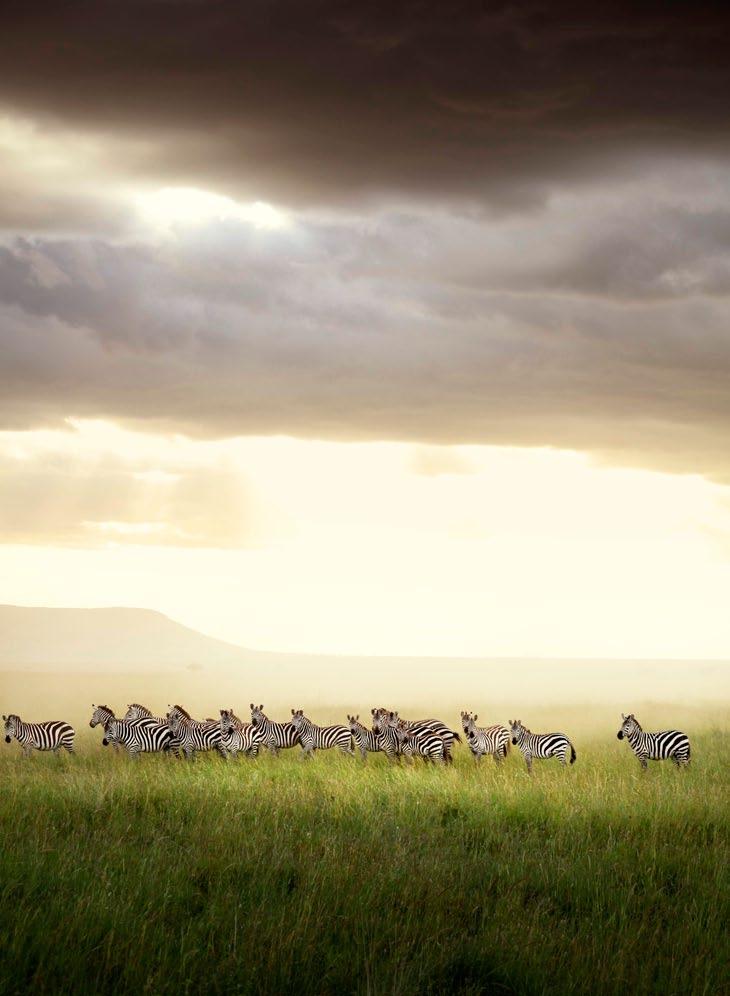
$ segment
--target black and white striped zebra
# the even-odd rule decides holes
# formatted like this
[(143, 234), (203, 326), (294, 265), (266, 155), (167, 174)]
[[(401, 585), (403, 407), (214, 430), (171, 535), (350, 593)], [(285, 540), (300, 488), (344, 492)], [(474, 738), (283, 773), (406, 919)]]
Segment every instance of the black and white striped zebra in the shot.
[(372, 730), (378, 740), (380, 751), (386, 754), (389, 760), (401, 760), (400, 742), (395, 731), (396, 714), (391, 711), (381, 708), (375, 708), (371, 710), (372, 720)]
[(157, 716), (147, 707), (139, 703), (130, 703), (124, 717), (125, 721), (144, 719), (149, 719), (158, 723), (169, 731), (169, 748), (170, 754), (179, 758), (181, 752), (180, 745), (170, 730), (166, 716)]
[(306, 757), (312, 757), (315, 750), (337, 748), (344, 753), (353, 756), (354, 752), (352, 748), (352, 735), (349, 728), (341, 725), (335, 725), (322, 727), (315, 724), (300, 710), (291, 709), (292, 717), (291, 723), (299, 737), (303, 752)]
[(462, 711), (461, 716), (462, 725), (467, 743), (477, 763), (486, 755), (492, 755), (498, 765), (507, 755), (509, 749), (510, 737), (509, 731), (505, 727), (498, 724), (482, 728), (476, 726), (478, 715), (470, 712)]
[(260, 746), (263, 742), (263, 732), (252, 724), (244, 723), (235, 713), (232, 709), (220, 709), (220, 725), (223, 746), (227, 752), (235, 757), (240, 753), (255, 757), (258, 753)]
[[(407, 728), (418, 734), (438, 735), (444, 742), (444, 758), (448, 764), (453, 762), (452, 753), (454, 741), (461, 742), (461, 738), (457, 731), (452, 730), (447, 724), (435, 718), (416, 720), (402, 720)], [(393, 721), (389, 719), (390, 715), (398, 715), (385, 708), (381, 708), (375, 711), (374, 715), (378, 714), (383, 721), (385, 725), (393, 725)], [(375, 722), (372, 727), (375, 729)]]
[(426, 762), (441, 763), (446, 761), (444, 740), (438, 733), (431, 731), (419, 731), (408, 725), (406, 721), (399, 719), (394, 727), (401, 753), (409, 758), (420, 757)]
[(525, 760), (528, 773), (532, 773), (532, 758), (539, 758), (558, 757), (564, 767), (568, 761), (568, 754), (571, 766), (575, 761), (577, 756), (574, 747), (567, 737), (563, 733), (534, 734), (522, 724), (521, 720), (510, 720), (509, 723), (513, 745), (518, 746)]
[(359, 715), (353, 716), (347, 714), (348, 724), (356, 750), (359, 750), (362, 760), (367, 761), (367, 752), (380, 752), (381, 748), (379, 735), (371, 729), (369, 729), (359, 721)]
[(172, 738), (169, 728), (153, 719), (143, 719), (129, 720), (111, 719), (105, 729), (105, 734), (102, 742), (105, 746), (109, 744), (122, 746), (126, 749), (130, 756), (136, 758), (142, 753), (155, 753), (169, 750)]
[(223, 744), (220, 723), (213, 720), (199, 721), (193, 720), (189, 713), (178, 704), (169, 707), (170, 711), (167, 714), (167, 724), (172, 735), (187, 759), (193, 759), (196, 752), (201, 751), (217, 750), (223, 757), (227, 757), (227, 753)]
[(22, 721), (18, 715), (12, 714), (7, 716), (3, 715), (6, 742), (10, 743), (14, 736), (23, 748), (23, 757), (29, 757), (33, 750), (46, 751), (51, 750), (57, 757), (62, 749), (66, 749), (69, 753), (74, 754), (74, 739), (75, 733), (70, 724), (62, 721), (49, 721), (37, 723), (27, 723)]
[(678, 767), (690, 764), (690, 744), (689, 739), (684, 733), (674, 730), (651, 733), (645, 732), (632, 713), (627, 716), (622, 715), (622, 724), (617, 734), (618, 739), (627, 739), (643, 770), (647, 769), (649, 760), (661, 760), (671, 758)]
[(298, 733), (290, 722), (285, 723), (275, 722), (269, 719), (263, 711), (263, 704), (256, 706), (251, 702), (251, 707), (252, 724), (262, 733), (262, 741), (273, 755), (278, 755), (279, 750), (283, 748), (292, 748), (299, 743)]

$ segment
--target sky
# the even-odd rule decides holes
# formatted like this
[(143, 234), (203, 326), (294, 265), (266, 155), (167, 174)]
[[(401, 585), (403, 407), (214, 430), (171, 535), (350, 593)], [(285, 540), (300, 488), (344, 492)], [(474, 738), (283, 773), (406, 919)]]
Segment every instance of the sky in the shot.
[(215, 636), (262, 649), (339, 653), (606, 657), (730, 657), (730, 231), (729, 16), (723, 5), (522, 3), (132, 2), (6, 4), (0, 24), (0, 602), (34, 605), (136, 605), (155, 608)]

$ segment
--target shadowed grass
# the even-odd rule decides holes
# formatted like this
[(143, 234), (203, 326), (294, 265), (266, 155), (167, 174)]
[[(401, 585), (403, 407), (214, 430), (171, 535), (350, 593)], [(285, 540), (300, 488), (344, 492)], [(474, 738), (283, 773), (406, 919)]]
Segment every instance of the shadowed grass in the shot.
[(717, 731), (693, 738), (694, 765), (686, 772), (655, 763), (645, 776), (624, 743), (579, 747), (578, 764), (565, 771), (554, 761), (537, 762), (531, 779), (516, 751), (499, 770), (489, 761), (477, 768), (461, 747), (454, 768), (393, 767), (377, 756), (364, 765), (329, 753), (306, 765), (296, 751), (227, 764), (212, 756), (187, 765), (164, 757), (144, 757), (138, 764), (104, 751), (90, 738), (83, 738), (76, 758), (37, 756), (25, 763), (8, 747), (0, 760), (3, 800), (0, 810), (1, 992), (78, 993), (115, 992), (340, 993), (617, 993), (622, 990), (668, 994), (719, 993), (727, 978), (729, 735)]

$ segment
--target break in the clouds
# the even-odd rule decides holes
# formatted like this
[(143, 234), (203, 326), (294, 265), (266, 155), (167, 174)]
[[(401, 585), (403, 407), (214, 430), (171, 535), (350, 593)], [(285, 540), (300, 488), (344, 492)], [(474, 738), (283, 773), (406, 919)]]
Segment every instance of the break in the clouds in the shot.
[(307, 437), (550, 446), (585, 450), (604, 460), (699, 473), (730, 481), (730, 251), (727, 14), (721, 6), (614, 5), (594, 10), (575, 4), (350, 5), (346, 4), (147, 2), (12, 5), (4, 10), (0, 39), (0, 233), (0, 426), (15, 429), (62, 424), (69, 417), (98, 418), (206, 437), (280, 433)]

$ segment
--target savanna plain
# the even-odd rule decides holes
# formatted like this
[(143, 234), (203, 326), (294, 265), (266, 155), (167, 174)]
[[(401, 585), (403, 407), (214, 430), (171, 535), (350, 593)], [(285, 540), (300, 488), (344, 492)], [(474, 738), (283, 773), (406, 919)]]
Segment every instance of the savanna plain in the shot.
[(0, 827), (0, 993), (361, 993), (365, 994), (610, 993), (715, 994), (727, 990), (730, 869), (728, 772), (730, 745), (728, 716), (694, 712), (692, 726), (693, 761), (688, 771), (655, 761), (644, 775), (626, 743), (591, 730), (590, 716), (576, 742), (578, 762), (564, 771), (555, 760), (537, 762), (530, 778), (515, 747), (500, 768), (487, 758), (478, 767), (462, 744), (449, 768), (391, 764), (375, 754), (366, 763), (328, 751), (307, 764), (298, 749), (229, 763), (211, 755), (187, 764), (166, 756), (146, 756), (136, 762), (101, 747), (98, 731), (80, 730), (76, 756), (20, 758), (18, 745), (2, 745)]

